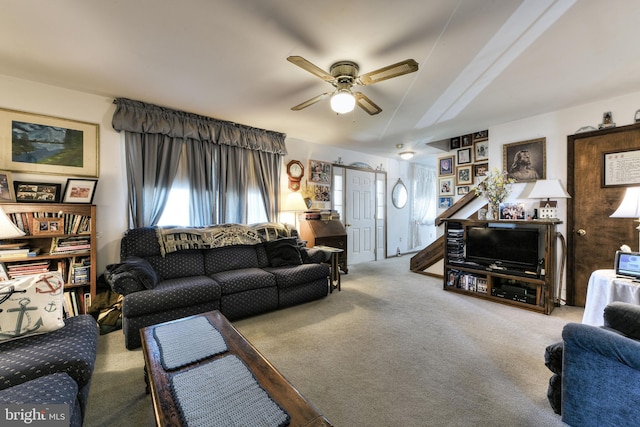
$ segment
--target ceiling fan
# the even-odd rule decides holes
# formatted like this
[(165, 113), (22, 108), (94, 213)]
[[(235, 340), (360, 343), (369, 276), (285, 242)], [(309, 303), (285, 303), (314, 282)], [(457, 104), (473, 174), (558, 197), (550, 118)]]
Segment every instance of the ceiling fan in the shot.
[(381, 113), (382, 109), (361, 92), (352, 93), (351, 88), (355, 85), (370, 85), (382, 81), (414, 72), (418, 70), (418, 63), (412, 59), (408, 59), (359, 76), (359, 68), (356, 63), (349, 61), (341, 61), (333, 64), (328, 73), (300, 56), (289, 56), (287, 60), (334, 86), (336, 91), (321, 94), (291, 108), (292, 110), (297, 111), (305, 108), (331, 96), (331, 109), (340, 115), (352, 111), (356, 104), (370, 115)]

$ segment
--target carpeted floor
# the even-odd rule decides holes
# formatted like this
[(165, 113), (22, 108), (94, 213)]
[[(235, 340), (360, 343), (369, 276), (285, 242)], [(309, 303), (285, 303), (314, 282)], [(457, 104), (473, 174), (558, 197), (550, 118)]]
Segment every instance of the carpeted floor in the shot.
[[(562, 327), (568, 322), (581, 322), (583, 308), (560, 306), (549, 316), (444, 291), (440, 280), (408, 272), (409, 256), (381, 261), (350, 266), (350, 273), (343, 276), (342, 289), (321, 300), (239, 321), (233, 323), (284, 376), (336, 426), (562, 426), (562, 422), (552, 411), (546, 399), (547, 382), (551, 374), (543, 364), (544, 348), (560, 339)], [(151, 399), (144, 392), (142, 352), (125, 350), (121, 330), (100, 337), (98, 358), (90, 395), (85, 426), (154, 426)]]

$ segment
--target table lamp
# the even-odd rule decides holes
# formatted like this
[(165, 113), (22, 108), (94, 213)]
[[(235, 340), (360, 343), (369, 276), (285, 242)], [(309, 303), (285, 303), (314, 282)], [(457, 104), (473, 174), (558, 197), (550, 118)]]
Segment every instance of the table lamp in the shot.
[[(640, 222), (640, 187), (627, 187), (624, 197), (622, 201), (614, 213), (609, 216), (612, 218), (634, 218)], [(640, 226), (636, 227), (640, 233)], [(640, 234), (639, 239), (640, 241)]]
[(26, 234), (16, 226), (9, 218), (2, 208), (0, 206), (0, 246), (9, 242), (5, 242), (5, 239), (11, 239), (21, 237)]
[(283, 200), (281, 211), (284, 212), (294, 212), (294, 225), (297, 229), (298, 224), (297, 221), (298, 220), (296, 212), (303, 212), (308, 209), (303, 197), (301, 193), (296, 191), (289, 193), (284, 201)]
[(538, 218), (542, 218), (557, 219), (557, 201), (549, 199), (554, 198), (569, 198), (571, 197), (566, 191), (558, 179), (548, 179), (546, 180), (537, 180), (528, 197), (530, 198), (547, 199), (546, 201), (541, 201), (539, 207)]

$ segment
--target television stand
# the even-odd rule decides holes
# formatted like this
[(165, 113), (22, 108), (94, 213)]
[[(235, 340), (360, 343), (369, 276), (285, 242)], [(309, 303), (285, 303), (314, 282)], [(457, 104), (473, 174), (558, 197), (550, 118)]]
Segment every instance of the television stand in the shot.
[(562, 223), (556, 220), (516, 221), (499, 221), (512, 228), (537, 228), (539, 232), (538, 250), (544, 261), (544, 270), (539, 271), (511, 269), (495, 265), (489, 266), (469, 262), (464, 259), (467, 228), (472, 227), (485, 226), (496, 221), (445, 219), (445, 233), (446, 243), (444, 253), (444, 290), (463, 294), (550, 315), (555, 306), (556, 260), (556, 225)]

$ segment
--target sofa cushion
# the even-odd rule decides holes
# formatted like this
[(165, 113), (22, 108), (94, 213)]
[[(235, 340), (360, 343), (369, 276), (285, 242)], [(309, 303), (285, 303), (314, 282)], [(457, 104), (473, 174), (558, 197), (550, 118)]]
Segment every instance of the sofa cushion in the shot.
[(180, 278), (192, 276), (205, 276), (203, 254), (201, 250), (186, 250), (167, 254), (163, 257), (159, 255), (146, 258), (147, 260), (156, 271), (161, 279), (168, 280), (166, 279)]
[(264, 269), (275, 276), (277, 285), (280, 288), (284, 288), (306, 284), (321, 279), (327, 279), (330, 274), (330, 267), (326, 264), (304, 264), (295, 266), (271, 267)]
[(250, 290), (271, 287), (276, 287), (276, 277), (268, 272), (258, 268), (244, 268), (246, 269), (223, 271), (213, 274), (210, 277), (220, 284), (222, 295), (226, 295)]
[(77, 382), (79, 390), (89, 384), (94, 367), (97, 349), (98, 335), (98, 328), (95, 319), (90, 315), (80, 315), (65, 319), (65, 327), (49, 333), (6, 342), (0, 344), (0, 389), (11, 387), (42, 376), (59, 372), (65, 372)]
[(640, 340), (640, 306), (633, 304), (617, 301), (615, 301), (607, 305), (604, 309), (604, 326), (622, 333), (628, 337), (636, 340)]
[(302, 264), (302, 261), (299, 248), (295, 239), (291, 238), (284, 238), (263, 243), (264, 244), (269, 261), (269, 265), (272, 267), (289, 266), (298, 265)]
[[(209, 277), (205, 276), (191, 276), (187, 277), (177, 278), (160, 281), (156, 287), (152, 290), (141, 291), (129, 295), (123, 300), (122, 307), (122, 312), (123, 316), (137, 316), (205, 303), (221, 299), (221, 291), (220, 286), (216, 281)], [(167, 254), (168, 257), (173, 254)]]
[(124, 262), (117, 264), (113, 264), (107, 265), (106, 270), (105, 277), (107, 281), (111, 286), (113, 291), (125, 295), (129, 293), (145, 289), (153, 289), (157, 284), (159, 280), (158, 275), (149, 262), (142, 258), (136, 257), (129, 257)]
[(545, 354), (545, 366), (552, 372), (559, 375), (562, 375), (563, 351), (564, 343), (561, 341), (550, 345), (546, 347)]
[(63, 290), (64, 284), (60, 272), (51, 272), (38, 275), (27, 276), (7, 281), (0, 282), (0, 342), (17, 339), (58, 330), (64, 326), (63, 299)]
[(160, 244), (159, 246), (157, 235), (154, 227), (140, 227), (132, 229), (126, 231), (124, 236), (121, 241), (120, 255), (120, 259), (123, 260), (131, 256), (146, 257), (157, 255), (161, 255)]
[(205, 274), (208, 275), (224, 271), (249, 268), (256, 268), (260, 267), (255, 245), (235, 245), (204, 250), (204, 266)]

